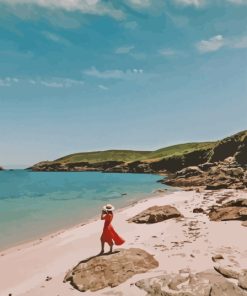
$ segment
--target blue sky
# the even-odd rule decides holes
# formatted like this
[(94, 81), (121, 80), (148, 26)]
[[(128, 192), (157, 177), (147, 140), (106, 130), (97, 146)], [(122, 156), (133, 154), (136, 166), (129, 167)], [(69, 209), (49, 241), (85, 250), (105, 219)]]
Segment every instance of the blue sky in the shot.
[(0, 164), (6, 167), (14, 167), (27, 166), (42, 160), (51, 160), (67, 154), (82, 151), (101, 150), (114, 148), (148, 150), (183, 142), (218, 139), (247, 128), (247, 0), (121, 0), (117, 1), (87, 0), (0, 0)]

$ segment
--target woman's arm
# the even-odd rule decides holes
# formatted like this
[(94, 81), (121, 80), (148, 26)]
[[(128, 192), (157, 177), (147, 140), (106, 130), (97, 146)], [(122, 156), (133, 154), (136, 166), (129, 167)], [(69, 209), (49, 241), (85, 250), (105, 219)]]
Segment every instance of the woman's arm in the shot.
[(104, 220), (107, 213), (103, 210), (102, 211), (101, 216), (101, 220)]

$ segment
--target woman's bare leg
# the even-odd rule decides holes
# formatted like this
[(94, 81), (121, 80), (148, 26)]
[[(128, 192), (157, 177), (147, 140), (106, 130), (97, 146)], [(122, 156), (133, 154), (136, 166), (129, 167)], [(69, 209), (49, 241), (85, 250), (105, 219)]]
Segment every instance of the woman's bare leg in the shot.
[(109, 253), (112, 253), (113, 251), (113, 244), (110, 245), (109, 243), (110, 249)]
[(103, 254), (104, 252), (104, 248), (105, 242), (101, 241), (101, 250), (100, 254)]

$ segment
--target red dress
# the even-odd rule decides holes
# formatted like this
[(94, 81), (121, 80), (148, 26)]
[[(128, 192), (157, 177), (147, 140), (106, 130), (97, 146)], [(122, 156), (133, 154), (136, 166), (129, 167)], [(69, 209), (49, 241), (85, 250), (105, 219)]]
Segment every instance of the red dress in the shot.
[(126, 241), (118, 235), (111, 224), (112, 218), (113, 220), (113, 215), (108, 213), (104, 215), (104, 221), (105, 219), (104, 225), (103, 232), (101, 236), (101, 240), (102, 242), (106, 242), (110, 245), (113, 245), (113, 241), (115, 245), (121, 245)]

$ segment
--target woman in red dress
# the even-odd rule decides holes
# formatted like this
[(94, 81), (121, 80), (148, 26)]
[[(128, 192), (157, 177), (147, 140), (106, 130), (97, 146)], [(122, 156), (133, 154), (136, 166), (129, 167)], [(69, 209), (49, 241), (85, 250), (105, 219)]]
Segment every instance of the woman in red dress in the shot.
[(109, 253), (112, 253), (113, 245), (113, 244), (117, 245), (121, 245), (126, 241), (118, 235), (111, 224), (111, 222), (113, 218), (113, 212), (114, 208), (112, 205), (108, 204), (107, 205), (103, 207), (102, 213), (101, 216), (101, 220), (105, 220), (104, 225), (103, 231), (101, 237), (101, 250), (100, 254), (102, 254), (104, 253), (104, 249), (105, 241), (110, 246), (110, 250)]

